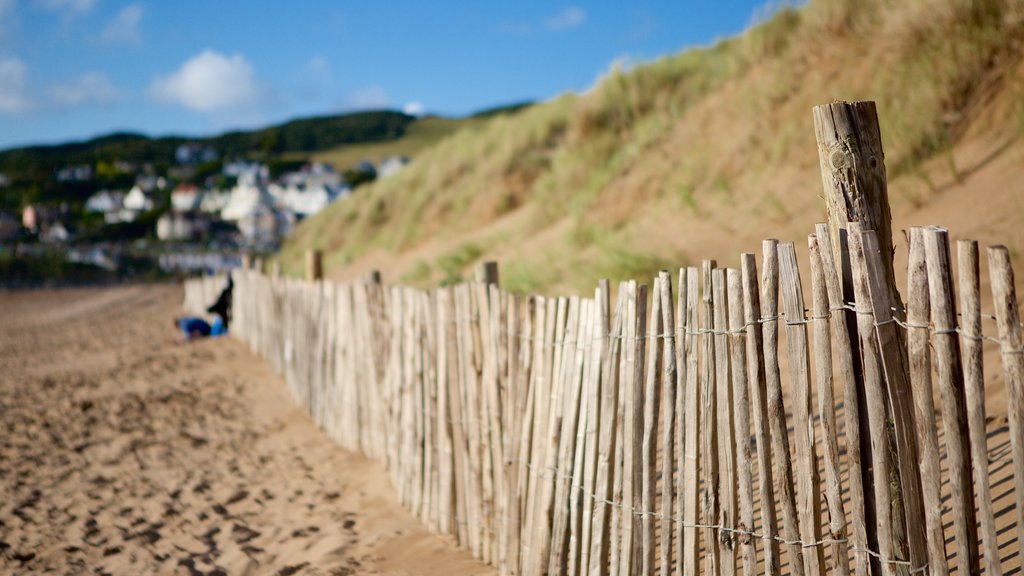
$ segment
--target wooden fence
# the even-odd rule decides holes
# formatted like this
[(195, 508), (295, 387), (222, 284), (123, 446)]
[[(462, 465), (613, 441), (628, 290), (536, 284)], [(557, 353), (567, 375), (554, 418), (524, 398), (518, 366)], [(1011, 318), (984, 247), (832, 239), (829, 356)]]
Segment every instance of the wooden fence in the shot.
[[(298, 401), (333, 441), (383, 462), (404, 505), (430, 526), (508, 574), (802, 575), (1020, 574), (1024, 539), (1024, 345), (1009, 251), (1003, 246), (987, 248), (987, 264), (994, 314), (981, 313), (981, 258), (976, 241), (957, 242), (957, 276), (945, 228), (912, 228), (905, 284), (896, 279), (881, 138), (873, 103), (835, 103), (814, 108), (814, 119), (829, 219), (809, 236), (803, 273), (793, 243), (763, 242), (760, 269), (755, 254), (741, 254), (736, 268), (719, 268), (714, 261), (659, 274), (650, 284), (600, 282), (591, 298), (517, 295), (500, 290), (493, 266), (476, 282), (426, 291), (381, 284), (379, 275), (351, 285), (322, 281), (319, 254), (309, 254), (306, 280), (269, 277), (248, 269), (236, 271), (232, 331), (282, 375)], [(186, 283), (186, 307), (199, 311), (216, 296), (224, 280), (210, 277)], [(990, 384), (998, 409), (986, 415), (986, 382)]]
[[(911, 230), (905, 306), (899, 301), (876, 233), (850, 222), (840, 249), (822, 223), (807, 240), (809, 260), (801, 271), (794, 244), (765, 240), (760, 260), (742, 253), (735, 268), (719, 268), (714, 261), (659, 274), (650, 284), (600, 282), (591, 298), (517, 295), (485, 281), (425, 290), (370, 282), (349, 283), (270, 277), (249, 269), (235, 271), (233, 332), (283, 376), (295, 398), (333, 441), (383, 462), (403, 504), (433, 530), (447, 535), (505, 574), (979, 574), (1019, 574), (1024, 526), (1024, 389), (1024, 353), (1010, 255), (1004, 246), (987, 248), (987, 264), (994, 311), (982, 314), (979, 246), (970, 240), (957, 242), (956, 280), (947, 231), (934, 227)], [(186, 283), (186, 305), (194, 310), (213, 300), (224, 279), (207, 277)], [(1001, 370), (1007, 413), (985, 414), (985, 370)], [(1002, 367), (983, 365), (986, 350)], [(840, 262), (848, 262), (847, 287)]]

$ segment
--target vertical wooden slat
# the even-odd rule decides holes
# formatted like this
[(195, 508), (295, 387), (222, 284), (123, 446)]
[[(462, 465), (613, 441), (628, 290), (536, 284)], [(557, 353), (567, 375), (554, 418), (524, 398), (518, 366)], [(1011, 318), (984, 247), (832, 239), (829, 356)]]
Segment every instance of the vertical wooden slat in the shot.
[(653, 575), (655, 571), (655, 523), (653, 514), (655, 510), (655, 495), (657, 480), (656, 457), (658, 424), (660, 416), (660, 405), (659, 368), (661, 349), (659, 338), (663, 330), (662, 325), (661, 279), (659, 275), (653, 282), (652, 299), (648, 336), (647, 366), (645, 375), (642, 432), (641, 465), (641, 508), (645, 514), (640, 518), (642, 529), (642, 544), (640, 574)]
[(830, 313), (827, 292), (822, 268), (819, 244), (815, 235), (809, 235), (808, 242), (810, 261), (813, 311), (812, 317), (815, 363), (815, 377), (818, 393), (818, 412), (823, 434), (822, 443), (826, 488), (825, 495), (829, 513), (829, 536), (832, 540), (831, 573), (848, 576), (849, 572), (848, 544), (846, 540), (846, 517), (842, 499), (841, 459), (836, 422), (833, 380), (832, 350), (829, 320)]
[(532, 457), (533, 427), (536, 388), (533, 384), (533, 367), (535, 346), (534, 340), (540, 340), (540, 333), (533, 321), (539, 308), (536, 298), (529, 297), (523, 306), (520, 332), (509, 335), (519, 341), (520, 363), (518, 370), (518, 379), (520, 386), (519, 396), (522, 403), (519, 409), (519, 437), (517, 459), (512, 463), (516, 481), (510, 486), (510, 497), (515, 498), (510, 503), (508, 547), (508, 573), (514, 575), (522, 574), (522, 543), (526, 543), (528, 533), (524, 532), (527, 522), (528, 500), (531, 472), (529, 465)]
[(536, 321), (534, 331), (534, 357), (537, 367), (531, 375), (534, 404), (532, 437), (529, 462), (524, 464), (527, 468), (528, 480), (527, 500), (524, 509), (525, 521), (521, 539), (521, 573), (528, 575), (533, 574), (538, 553), (534, 548), (534, 536), (541, 480), (543, 473), (543, 440), (546, 430), (550, 391), (548, 362), (553, 341), (549, 327), (553, 332), (554, 320), (549, 321), (548, 311), (551, 307), (551, 302), (542, 297), (536, 297)]
[(570, 312), (570, 322), (575, 321), (576, 326), (571, 332), (567, 331), (565, 379), (563, 396), (561, 425), (557, 464), (556, 487), (553, 514), (550, 557), (548, 565), (548, 574), (565, 574), (568, 570), (566, 564), (569, 535), (568, 526), (568, 519), (570, 511), (570, 491), (574, 469), (576, 441), (579, 421), (584, 367), (586, 356), (586, 343), (590, 330), (590, 300), (580, 300), (574, 296), (576, 311), (575, 319)]
[(670, 272), (662, 270), (659, 274), (659, 292), (654, 295), (654, 299), (660, 299), (662, 313), (660, 342), (652, 342), (652, 346), (660, 345), (662, 349), (661, 392), (663, 432), (662, 439), (662, 461), (661, 476), (662, 480), (659, 561), (659, 576), (670, 576), (673, 556), (673, 525), (672, 518), (675, 508), (676, 487), (673, 476), (675, 467), (683, 462), (677, 455), (677, 430), (680, 424), (682, 396), (678, 394), (677, 371), (677, 357), (674, 306)]
[(571, 576), (586, 572), (589, 556), (595, 474), (597, 462), (597, 435), (601, 387), (602, 347), (607, 344), (608, 322), (608, 281), (602, 280), (596, 290), (591, 310), (590, 332), (586, 336), (586, 368), (584, 372), (583, 393), (580, 418), (577, 435), (576, 455), (570, 506), (575, 507), (570, 524), (570, 544), (567, 573)]
[(449, 316), (447, 290), (440, 289), (433, 292), (433, 298), (436, 306), (437, 362), (436, 374), (437, 408), (436, 426), (438, 443), (438, 481), (439, 487), (437, 503), (438, 511), (438, 529), (443, 534), (458, 534), (456, 523), (457, 518), (454, 503), (454, 456), (452, 436), (452, 428), (449, 397), (450, 367), (449, 356), (451, 320)]
[(836, 265), (828, 227), (824, 224), (816, 224), (815, 235), (820, 248), (819, 254), (830, 314), (830, 321), (833, 333), (837, 373), (843, 387), (844, 427), (846, 442), (850, 506), (850, 518), (854, 548), (855, 572), (856, 576), (868, 576), (871, 560), (866, 551), (870, 545), (867, 529), (868, 513), (862, 471), (864, 467), (861, 435), (862, 409), (855, 371), (856, 366), (850, 334), (855, 327), (849, 326), (840, 277), (840, 272)]
[(587, 394), (587, 427), (586, 425), (584, 476), (579, 496), (582, 501), (583, 514), (581, 519), (578, 568), (579, 573), (588, 574), (593, 539), (602, 537), (594, 529), (593, 523), (597, 507), (604, 505), (598, 503), (598, 499), (603, 497), (599, 487), (598, 473), (600, 452), (601, 424), (604, 419), (604, 400), (609, 383), (605, 366), (609, 351), (611, 324), (610, 309), (610, 285), (608, 279), (601, 279), (595, 295), (595, 302), (597, 318), (593, 334), (595, 341), (592, 349), (590, 385)]
[(957, 564), (960, 573), (979, 574), (980, 566), (973, 489), (971, 478), (971, 460), (964, 383), (959, 349), (956, 334), (957, 327), (947, 230), (932, 227), (925, 231), (925, 241), (932, 323), (935, 331), (932, 343), (935, 354), (948, 458), (954, 533), (958, 551)]
[(613, 522), (611, 536), (612, 545), (610, 550), (611, 576), (626, 575), (630, 574), (628, 567), (631, 562), (632, 548), (632, 413), (633, 380), (634, 374), (632, 364), (635, 350), (633, 344), (637, 336), (636, 309), (636, 299), (637, 287), (635, 281), (627, 281), (623, 287), (626, 294), (624, 306), (623, 343), (619, 366), (620, 385), (618, 403), (615, 471), (612, 500), (617, 506)]
[(757, 574), (757, 553), (756, 542), (749, 533), (754, 530), (752, 467), (750, 448), (750, 410), (744, 323), (743, 290), (741, 272), (737, 269), (730, 268), (727, 272), (727, 285), (729, 312), (729, 349), (732, 374), (731, 381), (734, 409), (736, 472), (738, 480), (738, 490), (739, 510), (737, 527), (740, 531), (736, 539), (743, 558), (743, 570), (745, 575), (750, 576)]
[(1024, 346), (1013, 270), (1008, 249), (1004, 246), (994, 246), (987, 249), (990, 276), (1008, 403), (1008, 414), (1013, 465), (1016, 508), (1016, 519), (1018, 550), (1024, 545), (1024, 419), (1024, 353)]
[(897, 559), (893, 521), (891, 462), (889, 445), (888, 416), (877, 343), (874, 332), (874, 320), (870, 300), (866, 267), (860, 225), (851, 222), (848, 237), (854, 287), (854, 295), (857, 309), (858, 331), (862, 353), (866, 402), (871, 440), (873, 484), (876, 505), (876, 526), (882, 573), (888, 575), (906, 571), (903, 565), (895, 563)]
[[(817, 458), (813, 420), (807, 330), (801, 281), (794, 244), (789, 242), (778, 245), (780, 287), (784, 308), (791, 389), (796, 451), (797, 494), (800, 520), (799, 525), (801, 537), (805, 545), (819, 542), (821, 538), (821, 517), (820, 482), (817, 469)], [(822, 545), (814, 545), (803, 553), (807, 575), (824, 574), (824, 558)]]
[(703, 473), (701, 466), (702, 459), (700, 451), (702, 447), (699, 437), (699, 431), (703, 430), (700, 418), (698, 358), (698, 317), (699, 279), (697, 267), (690, 267), (682, 271), (680, 283), (681, 291), (685, 281), (685, 323), (683, 324), (686, 356), (685, 365), (686, 374), (685, 387), (686, 404), (684, 414), (684, 460), (680, 463), (684, 472), (681, 533), (682, 551), (682, 573), (696, 575), (698, 570), (698, 551), (700, 544), (700, 533), (696, 527), (698, 522), (700, 506), (699, 497), (699, 481)]
[(620, 574), (633, 574), (641, 568), (642, 523), (642, 471), (644, 384), (645, 334), (647, 315), (647, 285), (630, 283), (631, 305), (629, 309), (633, 325), (627, 338), (626, 367), (629, 374), (626, 388), (625, 404), (623, 476), (623, 514), (622, 549), (620, 553)]
[(891, 287), (887, 285), (888, 274), (884, 267), (879, 240), (874, 231), (862, 231), (862, 241), (868, 275), (868, 286), (875, 322), (875, 331), (888, 391), (888, 398), (895, 437), (896, 454), (901, 483), (899, 492), (903, 505), (910, 563), (913, 568), (924, 566), (928, 563), (927, 547), (925, 543), (924, 516), (912, 392), (909, 382), (905, 341), (893, 319), (893, 311), (896, 303), (890, 297)]
[(551, 379), (552, 386), (549, 402), (548, 420), (542, 440), (542, 448), (544, 456), (541, 472), (542, 485), (538, 488), (538, 509), (534, 527), (533, 574), (540, 574), (549, 563), (551, 551), (552, 517), (555, 504), (555, 496), (557, 475), (561, 472), (557, 469), (562, 426), (564, 397), (569, 378), (566, 374), (566, 366), (571, 366), (572, 362), (565, 359), (576, 333), (578, 318), (578, 299), (559, 298), (555, 332), (555, 351)]
[[(703, 524), (707, 526), (717, 526), (719, 521), (718, 503), (719, 471), (717, 429), (718, 408), (715, 381), (715, 340), (713, 335), (714, 309), (712, 272), (716, 265), (715, 261), (705, 260), (702, 264), (702, 293), (703, 312), (699, 329), (700, 335), (702, 365), (701, 370), (700, 418), (701, 426), (701, 473), (702, 483), (701, 504)], [(705, 575), (714, 576), (720, 575), (719, 544), (720, 532), (713, 528), (706, 528), (704, 532), (705, 564)]]
[(734, 400), (732, 392), (731, 371), (727, 335), (729, 310), (727, 292), (726, 273), (724, 269), (717, 268), (712, 271), (713, 322), (714, 338), (716, 403), (717, 407), (716, 420), (718, 443), (719, 483), (718, 487), (719, 509), (717, 524), (721, 527), (718, 536), (720, 570), (723, 575), (736, 575), (736, 534), (733, 530), (737, 527), (736, 448), (734, 437)]
[(596, 471), (594, 508), (591, 532), (591, 547), (588, 563), (589, 575), (603, 576), (609, 572), (609, 557), (611, 525), (616, 511), (607, 505), (612, 496), (615, 467), (619, 386), (619, 360), (622, 343), (621, 337), (624, 317), (626, 292), (620, 284), (616, 307), (610, 331), (607, 336), (608, 344), (607, 352), (602, 356), (602, 377), (600, 415), (600, 423), (598, 431), (598, 455)]
[(686, 475), (692, 473), (686, 458), (685, 448), (687, 419), (686, 408), (689, 399), (686, 395), (686, 383), (688, 376), (686, 358), (687, 334), (688, 330), (686, 317), (687, 287), (687, 272), (685, 268), (681, 268), (678, 273), (678, 294), (675, 301), (674, 346), (676, 376), (674, 405), (675, 415), (675, 433), (674, 452), (671, 458), (675, 474), (675, 492), (673, 513), (674, 519), (672, 528), (674, 571), (675, 576), (682, 576), (684, 567), (684, 546), (686, 535), (689, 530), (683, 521), (685, 517)]
[(767, 538), (764, 542), (764, 573), (768, 576), (778, 576), (780, 569), (779, 542), (776, 538), (778, 533), (771, 439), (767, 399), (767, 390), (762, 329), (760, 300), (755, 256), (751, 253), (743, 253), (741, 257), (741, 271), (744, 323), (746, 335), (747, 370), (758, 459), (758, 481), (760, 488), (760, 507), (761, 533)]
[(787, 542), (787, 555), (792, 573), (799, 576), (806, 575), (797, 516), (792, 467), (778, 360), (778, 303), (779, 281), (778, 244), (777, 240), (764, 240), (762, 248), (763, 265), (761, 288), (763, 351), (766, 381), (768, 414), (774, 464), (775, 489), (782, 508), (782, 518), (783, 536)]
[[(987, 576), (1002, 576), (1000, 562), (995, 521), (988, 472), (985, 420), (985, 400), (982, 343), (982, 325), (980, 303), (980, 279), (978, 242), (970, 240), (961, 240), (957, 243), (961, 318), (960, 329), (969, 431), (973, 472), (981, 530), (981, 535), (985, 550), (985, 568)], [(917, 244), (921, 243), (922, 231), (918, 228), (911, 233), (918, 236)]]

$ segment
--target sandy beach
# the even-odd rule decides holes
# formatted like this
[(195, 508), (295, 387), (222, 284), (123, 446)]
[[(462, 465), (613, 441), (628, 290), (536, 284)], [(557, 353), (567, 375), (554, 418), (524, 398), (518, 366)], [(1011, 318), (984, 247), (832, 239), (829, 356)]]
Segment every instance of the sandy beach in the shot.
[(172, 285), (0, 294), (0, 573), (191, 574), (491, 574), (495, 572), (454, 547), (452, 540), (431, 533), (400, 507), (381, 465), (332, 445), (288, 396), (282, 381), (238, 341), (226, 338), (176, 345), (171, 319), (180, 312), (181, 289)]

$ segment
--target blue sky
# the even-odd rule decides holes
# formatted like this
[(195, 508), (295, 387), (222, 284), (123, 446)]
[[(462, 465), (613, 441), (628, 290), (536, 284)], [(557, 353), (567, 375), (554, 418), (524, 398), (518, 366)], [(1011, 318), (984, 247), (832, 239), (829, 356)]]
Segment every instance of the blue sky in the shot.
[(617, 60), (643, 61), (743, 31), (765, 0), (596, 2), (338, 1), (249, 2), (229, 1), (0, 0), (0, 148), (30, 143), (48, 143), (87, 138), (123, 129), (154, 135), (203, 135), (265, 125), (296, 117), (387, 107), (455, 116), (520, 100), (545, 100), (563, 92), (585, 90)]

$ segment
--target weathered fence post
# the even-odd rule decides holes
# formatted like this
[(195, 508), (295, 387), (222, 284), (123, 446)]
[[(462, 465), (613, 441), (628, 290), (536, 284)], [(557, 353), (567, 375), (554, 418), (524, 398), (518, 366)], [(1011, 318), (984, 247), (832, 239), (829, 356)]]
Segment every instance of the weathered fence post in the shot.
[[(854, 301), (853, 281), (846, 226), (851, 222), (859, 223), (864, 230), (874, 230), (877, 236), (884, 278), (890, 294), (889, 300), (894, 307), (902, 308), (903, 303), (895, 284), (891, 220), (883, 149), (875, 104), (871, 101), (859, 102), (838, 102), (814, 107), (813, 113), (822, 179), (828, 212), (828, 229), (837, 270), (840, 275), (843, 302)], [(902, 498), (898, 482), (892, 495), (894, 502), (875, 502), (873, 490), (865, 490), (865, 514), (868, 527), (875, 523), (876, 506), (893, 506), (894, 537), (899, 541), (905, 538), (906, 526)], [(872, 461), (870, 435), (864, 434), (859, 438), (863, 465), (860, 472), (864, 487), (872, 486), (872, 470), (868, 467)], [(853, 371), (857, 381), (857, 404), (864, 406), (866, 401), (860, 355), (853, 353)], [(856, 350), (859, 341), (855, 313), (849, 309), (846, 313), (850, 340)], [(856, 543), (878, 551), (877, 534), (869, 530), (867, 543)], [(860, 430), (870, 430), (867, 410), (860, 410)], [(905, 351), (906, 346), (903, 334), (897, 334), (897, 345)], [(890, 450), (896, 445), (892, 429), (888, 431)], [(904, 541), (892, 547), (897, 551), (907, 549)]]
[(494, 261), (485, 261), (477, 264), (474, 273), (476, 282), (483, 283), (489, 285), (499, 285), (498, 263)]
[(240, 267), (244, 270), (251, 270), (253, 263), (253, 258), (252, 254), (244, 251), (241, 255), (241, 263)]
[(311, 282), (322, 279), (323, 275), (322, 260), (322, 252), (318, 250), (313, 250), (311, 249), (306, 251), (306, 280)]

